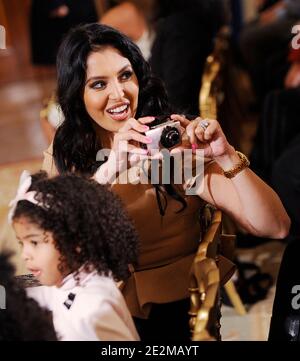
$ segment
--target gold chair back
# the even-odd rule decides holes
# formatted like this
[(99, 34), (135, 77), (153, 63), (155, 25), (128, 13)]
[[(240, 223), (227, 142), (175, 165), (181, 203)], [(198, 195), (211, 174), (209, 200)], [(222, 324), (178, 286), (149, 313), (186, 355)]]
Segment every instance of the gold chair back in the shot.
[(220, 299), (219, 295), (220, 281), (220, 273), (216, 261), (219, 251), (221, 232), (222, 212), (219, 210), (214, 210), (210, 224), (201, 241), (191, 269), (190, 278), (190, 309), (189, 313), (190, 317), (190, 327), (193, 341), (220, 340), (220, 325), (219, 321), (220, 311)]
[(218, 107), (220, 103), (222, 103), (224, 96), (222, 88), (222, 78), (221, 73), (222, 67), (225, 62), (226, 52), (228, 48), (228, 41), (229, 29), (225, 26), (220, 30), (215, 39), (215, 43), (213, 52), (207, 57), (202, 77), (202, 84), (199, 95), (199, 108), (201, 117), (203, 118), (218, 119)]

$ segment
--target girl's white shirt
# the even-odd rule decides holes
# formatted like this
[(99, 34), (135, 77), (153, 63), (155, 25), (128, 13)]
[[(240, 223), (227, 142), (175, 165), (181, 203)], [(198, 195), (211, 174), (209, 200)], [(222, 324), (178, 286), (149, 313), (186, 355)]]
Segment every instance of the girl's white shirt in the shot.
[[(89, 341), (93, 340), (108, 341), (138, 341), (139, 337), (134, 325), (133, 321), (124, 299), (114, 280), (110, 277), (100, 275), (95, 271), (88, 273), (80, 270), (79, 277), (79, 283), (76, 282), (73, 273), (66, 277), (60, 287), (52, 286), (45, 286), (26, 288), (28, 296), (36, 300), (40, 306), (52, 311), (54, 327), (59, 339), (65, 341)], [(73, 298), (71, 294), (75, 295), (74, 300)]]

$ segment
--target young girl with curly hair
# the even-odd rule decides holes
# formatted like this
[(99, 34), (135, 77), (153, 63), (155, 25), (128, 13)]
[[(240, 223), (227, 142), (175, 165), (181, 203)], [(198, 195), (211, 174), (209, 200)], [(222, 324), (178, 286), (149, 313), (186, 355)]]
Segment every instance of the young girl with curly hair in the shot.
[(67, 174), (48, 179), (46, 173), (41, 172), (31, 176), (24, 171), (16, 197), (11, 203), (10, 218), (22, 249), (22, 255), (28, 269), (39, 281), (43, 286), (29, 289), (28, 294), (53, 313), (53, 323), (58, 336), (62, 340), (138, 340), (139, 338), (124, 299), (115, 282), (125, 280), (129, 274), (129, 264), (134, 264), (137, 256), (137, 238), (134, 228), (126, 214), (119, 199), (114, 194), (95, 182), (72, 174)]

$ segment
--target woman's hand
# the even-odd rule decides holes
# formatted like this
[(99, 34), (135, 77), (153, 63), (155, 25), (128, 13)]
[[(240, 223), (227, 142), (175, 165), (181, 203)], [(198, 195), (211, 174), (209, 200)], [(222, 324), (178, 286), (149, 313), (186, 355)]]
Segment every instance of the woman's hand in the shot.
[(240, 163), (240, 159), (233, 148), (228, 142), (219, 124), (216, 120), (204, 120), (197, 118), (191, 122), (184, 117), (179, 115), (173, 115), (171, 119), (180, 121), (181, 125), (185, 128), (191, 144), (200, 149), (204, 149), (204, 156), (209, 157), (214, 160), (206, 170), (203, 179), (203, 186), (198, 187), (197, 193), (202, 199), (227, 213), (233, 219), (244, 229), (250, 233), (261, 237), (282, 238), (286, 237), (290, 226), (290, 220), (279, 198), (274, 191), (248, 168), (246, 168), (231, 179), (225, 177), (221, 169), (228, 170)]
[(203, 120), (200, 116), (191, 121), (180, 115), (172, 115), (171, 119), (180, 121), (181, 124), (185, 129), (193, 150), (200, 149), (204, 151), (204, 157), (215, 160), (223, 170), (228, 170), (240, 162), (240, 160), (233, 147), (228, 142), (218, 121), (210, 119)]
[(140, 143), (145, 144), (149, 144), (152, 140), (141, 133), (146, 132), (150, 128), (146, 125), (151, 122), (156, 118), (152, 117), (144, 117), (137, 120), (133, 118), (128, 119), (118, 132), (114, 133), (111, 149), (108, 159), (97, 171), (94, 176), (97, 181), (102, 184), (112, 183), (114, 180), (117, 174), (127, 169), (129, 160), (131, 166), (135, 164), (148, 155), (148, 150), (142, 148), (138, 146)]
[(191, 144), (192, 150), (201, 149), (204, 151), (204, 156), (213, 159), (217, 159), (232, 153), (233, 152), (233, 148), (228, 142), (226, 138), (218, 121), (209, 119), (204, 120), (199, 117), (191, 121), (181, 115), (173, 114), (171, 117), (172, 120), (179, 121), (184, 128)]
[(128, 146), (128, 153), (133, 154), (147, 154), (146, 150), (134, 145), (140, 143), (147, 144), (151, 143), (151, 139), (146, 137), (143, 133), (149, 130), (149, 126), (146, 125), (151, 122), (156, 118), (152, 117), (144, 117), (137, 120), (133, 118), (128, 119), (120, 130), (114, 134), (112, 149), (118, 154), (123, 153), (122, 142)]

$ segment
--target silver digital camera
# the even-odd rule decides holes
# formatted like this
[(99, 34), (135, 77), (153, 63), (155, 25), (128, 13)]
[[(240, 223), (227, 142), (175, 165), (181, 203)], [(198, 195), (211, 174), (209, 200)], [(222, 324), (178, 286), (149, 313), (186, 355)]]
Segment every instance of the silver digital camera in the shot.
[(181, 129), (180, 122), (176, 121), (176, 122), (172, 121), (168, 116), (163, 116), (159, 117), (156, 117), (154, 121), (148, 125), (151, 129), (144, 133), (148, 137), (152, 139), (152, 143), (146, 145), (148, 150), (155, 149), (161, 150), (162, 149), (172, 149), (175, 147), (180, 145), (182, 140), (181, 135)]

